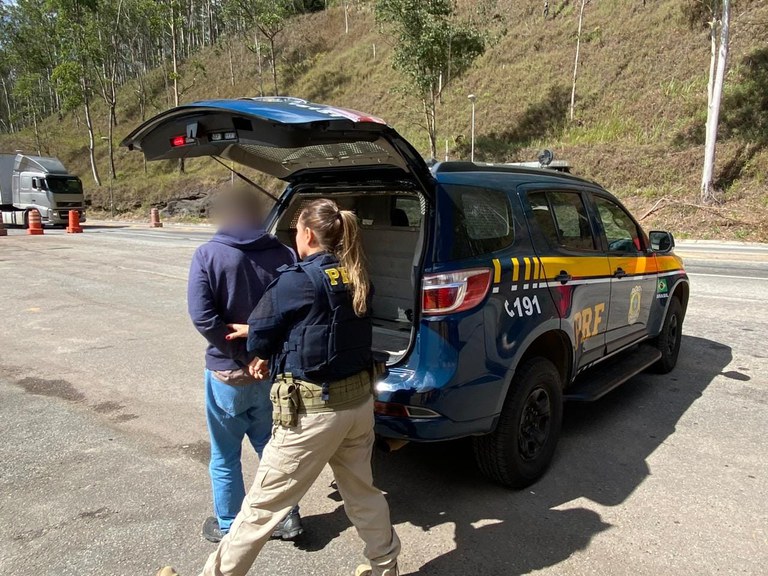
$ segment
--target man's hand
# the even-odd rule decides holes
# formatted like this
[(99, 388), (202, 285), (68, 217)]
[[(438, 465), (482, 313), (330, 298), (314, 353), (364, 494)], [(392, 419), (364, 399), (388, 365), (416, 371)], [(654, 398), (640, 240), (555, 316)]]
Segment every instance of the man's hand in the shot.
[(268, 360), (258, 358), (254, 358), (248, 366), (248, 370), (252, 377), (259, 380), (265, 380), (269, 375), (269, 364)]
[(244, 338), (248, 336), (248, 324), (232, 324), (227, 324), (227, 327), (233, 331), (226, 335), (225, 339), (229, 341), (238, 338)]

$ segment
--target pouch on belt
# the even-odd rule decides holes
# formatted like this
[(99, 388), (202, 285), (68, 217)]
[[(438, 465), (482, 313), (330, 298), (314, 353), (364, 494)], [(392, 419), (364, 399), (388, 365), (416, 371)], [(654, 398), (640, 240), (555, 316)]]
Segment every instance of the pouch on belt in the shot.
[(298, 421), (299, 406), (301, 402), (299, 396), (299, 387), (290, 374), (285, 374), (278, 378), (271, 388), (270, 393), (270, 397), (273, 407), (273, 424), (291, 427), (297, 426)]

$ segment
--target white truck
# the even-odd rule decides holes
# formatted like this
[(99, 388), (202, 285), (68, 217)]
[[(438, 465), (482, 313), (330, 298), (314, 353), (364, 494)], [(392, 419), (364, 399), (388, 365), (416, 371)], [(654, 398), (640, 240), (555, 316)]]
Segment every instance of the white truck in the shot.
[(35, 209), (39, 211), (44, 224), (57, 225), (68, 225), (69, 211), (78, 211), (80, 222), (85, 222), (84, 194), (81, 179), (69, 173), (57, 158), (33, 156), (18, 154), (0, 154), (0, 210), (5, 224), (14, 224), (27, 227), (29, 210)]

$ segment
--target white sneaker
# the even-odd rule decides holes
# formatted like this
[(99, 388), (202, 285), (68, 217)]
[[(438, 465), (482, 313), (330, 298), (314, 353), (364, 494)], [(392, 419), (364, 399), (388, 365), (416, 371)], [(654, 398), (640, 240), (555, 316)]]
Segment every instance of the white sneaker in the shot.
[(381, 570), (374, 573), (373, 568), (369, 565), (361, 565), (357, 567), (355, 572), (355, 576), (399, 576), (399, 573), (397, 565), (393, 567)]

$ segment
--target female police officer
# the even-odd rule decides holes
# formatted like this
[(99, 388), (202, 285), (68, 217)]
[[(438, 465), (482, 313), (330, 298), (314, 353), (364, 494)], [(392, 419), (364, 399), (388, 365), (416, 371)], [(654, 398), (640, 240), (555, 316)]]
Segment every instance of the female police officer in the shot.
[[(372, 328), (369, 316), (371, 289), (364, 263), (356, 216), (351, 211), (340, 210), (332, 200), (324, 199), (311, 202), (299, 215), (296, 238), (297, 250), (303, 261), (284, 270), (268, 290), (249, 319), (248, 348), (260, 358), (270, 358), (274, 382), (271, 393), (274, 409), (275, 428), (258, 467), (255, 482), (234, 522), (216, 552), (210, 556), (203, 572), (204, 576), (245, 576), (265, 542), (283, 517), (296, 505), (318, 476), (327, 462), (331, 466), (348, 515), (366, 545), (364, 553), (371, 565), (358, 567), (358, 575), (396, 576), (400, 543), (392, 526), (388, 506), (382, 493), (373, 486), (370, 460), (374, 441), (371, 348)], [(266, 361), (256, 359), (252, 365), (253, 374), (264, 374)]]

